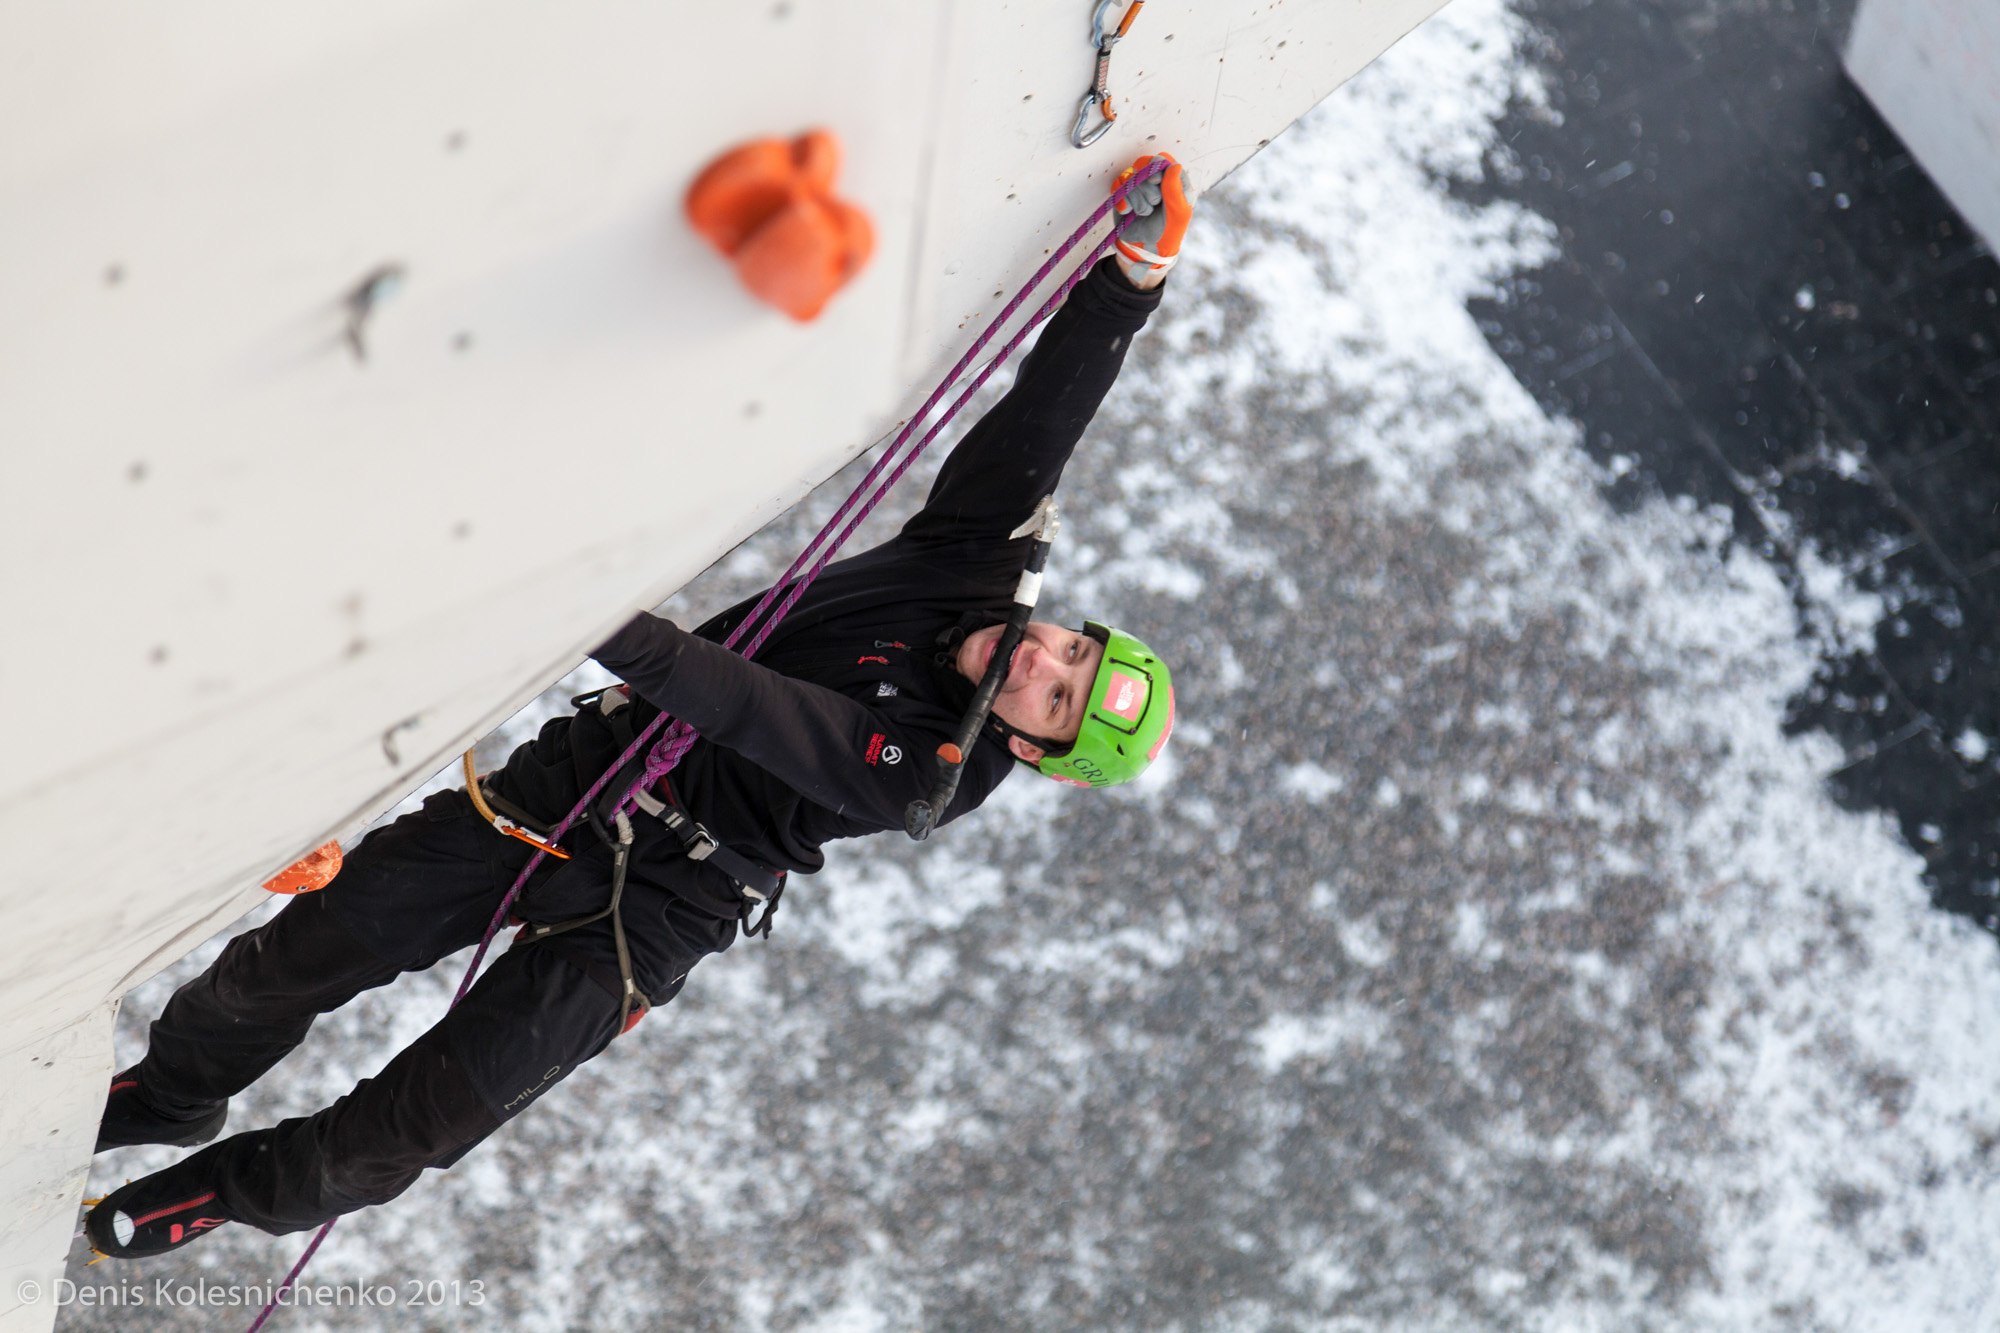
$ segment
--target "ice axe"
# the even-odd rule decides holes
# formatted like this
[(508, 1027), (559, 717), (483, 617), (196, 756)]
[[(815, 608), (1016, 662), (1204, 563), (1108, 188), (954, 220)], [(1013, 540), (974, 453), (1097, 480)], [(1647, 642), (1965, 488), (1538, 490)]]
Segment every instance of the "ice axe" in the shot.
[(942, 819), (959, 785), (966, 759), (987, 721), (1038, 600), (1046, 558), (1060, 525), (1054, 495), (1044, 496), (1026, 522), (1009, 534), (1010, 541), (1024, 536), (1033, 538), (1003, 631), (955, 738), (938, 747), (940, 771), (930, 797), (911, 802), (905, 809), (905, 830), (914, 841), (924, 841)]

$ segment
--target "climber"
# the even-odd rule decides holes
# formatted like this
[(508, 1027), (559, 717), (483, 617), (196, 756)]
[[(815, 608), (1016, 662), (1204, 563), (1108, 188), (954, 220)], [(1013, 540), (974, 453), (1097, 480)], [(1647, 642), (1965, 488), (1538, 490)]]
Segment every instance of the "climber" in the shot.
[[(745, 933), (767, 932), (787, 875), (819, 870), (826, 841), (901, 828), (907, 805), (931, 794), (938, 747), (952, 737), (996, 646), (1029, 542), (1012, 534), (1050, 493), (1161, 294), (1191, 215), (1181, 166), (1169, 166), (1130, 191), (1116, 250), (1080, 283), (1045, 327), (1007, 395), (967, 433), (943, 466), (923, 507), (887, 543), (829, 566), (751, 662), (719, 643), (753, 604), (745, 601), (691, 632), (641, 612), (591, 654), (625, 684), (581, 699), (470, 790), (447, 790), (362, 841), (326, 889), (293, 898), (274, 919), (230, 942), (212, 966), (173, 995), (154, 1024), (145, 1058), (113, 1079), (97, 1146), (207, 1143), (222, 1129), (229, 1099), (297, 1047), (318, 1015), (477, 941), (533, 850), (486, 820), (494, 809), (546, 836), (660, 710), (686, 721), (701, 738), (630, 817), (607, 805), (568, 833), (514, 904), (522, 933), (437, 1024), (326, 1109), (218, 1141), (101, 1199), (85, 1219), (90, 1244), (114, 1258), (162, 1254), (230, 1221), (281, 1235), (396, 1197), (427, 1167), (448, 1167), (682, 987), (695, 964)], [(975, 809), (1016, 765), (1077, 785), (1103, 786), (1137, 777), (1167, 742), (1174, 708), (1169, 672), (1140, 640), (1094, 622), (1077, 629), (1031, 623), (943, 822)]]

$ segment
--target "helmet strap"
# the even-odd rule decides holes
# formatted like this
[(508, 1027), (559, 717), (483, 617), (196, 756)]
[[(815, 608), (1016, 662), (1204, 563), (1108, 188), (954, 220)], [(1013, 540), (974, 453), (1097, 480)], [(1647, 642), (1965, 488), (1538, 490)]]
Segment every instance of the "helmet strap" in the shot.
[(1008, 739), (1017, 738), (1042, 750), (1045, 757), (1060, 758), (1068, 756), (1075, 742), (1055, 741), (1014, 727), (996, 715), (989, 714), (988, 723), (1002, 737)]

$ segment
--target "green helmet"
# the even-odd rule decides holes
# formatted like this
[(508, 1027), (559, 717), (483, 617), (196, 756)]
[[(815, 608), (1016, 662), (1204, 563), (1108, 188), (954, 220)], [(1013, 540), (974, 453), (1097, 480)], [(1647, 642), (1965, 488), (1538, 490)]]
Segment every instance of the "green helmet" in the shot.
[(1077, 786), (1102, 787), (1127, 782), (1139, 776), (1158, 757), (1170, 737), (1174, 721), (1174, 695), (1170, 670), (1145, 643), (1130, 635), (1095, 622), (1086, 622), (1082, 631), (1105, 646), (1076, 739), (1060, 755), (1049, 748), (1036, 767), (1045, 776)]

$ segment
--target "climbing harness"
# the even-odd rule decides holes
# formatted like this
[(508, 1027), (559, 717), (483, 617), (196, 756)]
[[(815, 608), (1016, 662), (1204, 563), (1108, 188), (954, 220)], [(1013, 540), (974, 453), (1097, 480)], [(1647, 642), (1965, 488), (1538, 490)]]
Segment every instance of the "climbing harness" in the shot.
[[(724, 641), (733, 650), (748, 636), (742, 655), (752, 657), (859, 525), (1022, 342), (1114, 246), (1115, 231), (1104, 235), (1043, 303), (966, 384), (913, 444), (912, 436), (967, 373), (991, 341), (1050, 276), (1135, 186), (1164, 172), (1167, 163), (1160, 159), (1120, 184), (1048, 258), (982, 332), (904, 426), (856, 488)], [(613, 807), (620, 810), (638, 790), (653, 789), (698, 739), (692, 728), (662, 712), (642, 731), (546, 837), (554, 845), (587, 813), (634, 759), (645, 753), (646, 761), (637, 781), (619, 788)], [(546, 853), (538, 848), (499, 905), (450, 1003), (454, 1008), (470, 989), (495, 935), (509, 918), (513, 904)], [(321, 1226), (246, 1333), (259, 1333), (337, 1222), (337, 1217)]]
[(635, 1011), (640, 1018), (652, 1005), (636, 984), (622, 918), (621, 908), (634, 832), (630, 818), (622, 809), (614, 812), (615, 836), (603, 825), (594, 812), (587, 814), (591, 826), (613, 851), (609, 899), (606, 906), (596, 912), (558, 922), (525, 924), (515, 937), (517, 945), (532, 944), (609, 917), (611, 921), (620, 978), (619, 996), (621, 1005), (618, 1028), (621, 1035), (636, 1024)]
[(1046, 559), (1061, 524), (1053, 495), (1044, 497), (1026, 522), (1009, 534), (1009, 539), (1033, 538), (1006, 623), (954, 739), (938, 747), (939, 775), (929, 798), (909, 803), (905, 812), (905, 831), (912, 840), (922, 842), (941, 823), (962, 779), (965, 760), (986, 723), (1038, 601)]
[[(1079, 149), (1087, 148), (1103, 137), (1111, 128), (1117, 118), (1108, 85), (1112, 49), (1128, 32), (1147, 0), (1133, 0), (1115, 29), (1106, 28), (1106, 16), (1120, 0), (1099, 0), (1093, 14), (1091, 42), (1097, 53), (1093, 83), (1080, 102), (1076, 119), (1070, 134), (1072, 145)], [(1091, 127), (1094, 111), (1098, 122)]]
[[(783, 873), (770, 871), (722, 843), (680, 808), (664, 775), (654, 791), (634, 784), (627, 795), (636, 810), (659, 821), (676, 839), (688, 860), (711, 864), (730, 878), (742, 895), (737, 920), (745, 936), (768, 936), (785, 881)], [(619, 974), (619, 1035), (629, 1032), (653, 1005), (637, 984), (621, 915), (635, 829), (623, 802), (605, 797), (584, 813), (586, 822), (612, 852), (611, 889), (607, 906), (595, 912), (558, 922), (524, 924), (514, 939), (517, 946), (530, 945), (604, 919), (611, 921)], [(594, 709), (612, 726), (614, 735), (630, 736), (630, 688), (621, 683), (574, 697), (571, 702), (577, 710)], [(484, 814), (489, 801), (528, 833), (487, 816), (497, 829), (567, 860), (569, 854), (529, 833), (549, 834), (489, 792), (473, 798)], [(478, 792), (479, 782), (468, 775), (468, 794)], [(471, 775), (470, 751), (465, 762)], [(615, 781), (610, 791), (622, 790)], [(762, 916), (752, 920), (761, 906)]]
[[(787, 879), (784, 871), (770, 871), (715, 839), (708, 829), (690, 816), (675, 799), (667, 779), (663, 775), (654, 791), (635, 790), (632, 799), (639, 809), (659, 820), (680, 842), (688, 860), (710, 863), (730, 878), (742, 895), (738, 923), (746, 938), (768, 937)], [(762, 916), (754, 916), (761, 907)]]
[[(613, 781), (593, 812), (597, 819), (615, 818), (622, 801), (613, 800), (610, 793), (625, 792), (634, 809), (660, 822), (675, 838), (688, 860), (706, 863), (721, 871), (736, 887), (740, 895), (738, 922), (747, 936), (769, 936), (771, 919), (786, 882), (783, 871), (772, 871), (720, 841), (688, 813), (673, 792), (669, 777), (664, 773), (651, 783)], [(617, 684), (573, 698), (572, 705), (578, 709), (596, 709), (611, 727), (614, 738), (628, 745), (634, 733), (627, 709), (631, 704), (630, 686)], [(752, 921), (760, 907), (763, 913), (753, 928)]]

